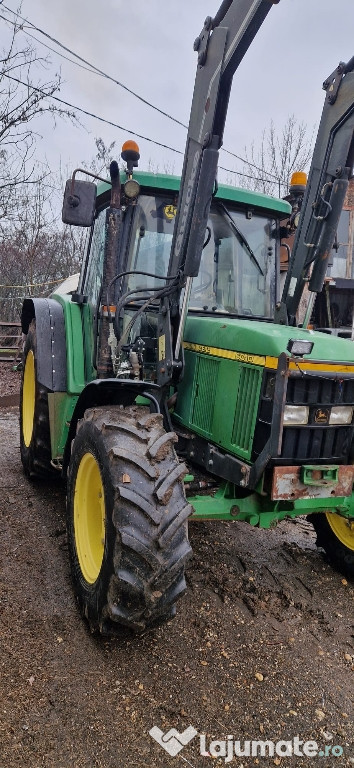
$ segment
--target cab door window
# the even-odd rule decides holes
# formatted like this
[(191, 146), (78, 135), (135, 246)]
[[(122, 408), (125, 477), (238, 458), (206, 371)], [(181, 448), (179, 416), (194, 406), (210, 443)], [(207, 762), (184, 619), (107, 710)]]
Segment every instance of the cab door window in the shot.
[(107, 209), (103, 209), (98, 215), (95, 221), (89, 249), (87, 257), (87, 263), (82, 290), (83, 294), (87, 297), (89, 303), (92, 307), (96, 307), (98, 302), (101, 289), (103, 273), (104, 250), (105, 246), (106, 218)]

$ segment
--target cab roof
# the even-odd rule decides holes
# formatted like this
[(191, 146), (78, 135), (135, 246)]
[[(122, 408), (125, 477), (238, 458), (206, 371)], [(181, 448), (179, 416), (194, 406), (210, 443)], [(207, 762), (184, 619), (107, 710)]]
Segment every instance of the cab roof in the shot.
[[(237, 203), (249, 207), (271, 211), (281, 218), (291, 214), (291, 206), (287, 201), (264, 194), (238, 187), (229, 185), (219, 185), (216, 197), (223, 200)], [(134, 178), (139, 182), (142, 193), (173, 192), (178, 193), (180, 186), (180, 177), (172, 175), (158, 174), (140, 171), (133, 174)], [(106, 194), (110, 188), (110, 184), (107, 180), (107, 184), (102, 182), (97, 185), (97, 196), (100, 197)], [(121, 173), (121, 181), (123, 184), (126, 179), (125, 172)]]

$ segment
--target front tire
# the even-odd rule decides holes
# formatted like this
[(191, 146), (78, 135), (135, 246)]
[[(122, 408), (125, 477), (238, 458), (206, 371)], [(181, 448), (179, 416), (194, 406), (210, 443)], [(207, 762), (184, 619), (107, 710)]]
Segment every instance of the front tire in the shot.
[(55, 477), (56, 473), (51, 463), (51, 455), (50, 432), (48, 402), (48, 389), (37, 381), (37, 348), (36, 323), (33, 319), (29, 326), (24, 347), (20, 399), (20, 448), (21, 458), (25, 474), (31, 478), (42, 478)]
[(350, 521), (343, 517), (335, 513), (326, 513), (314, 514), (308, 517), (317, 534), (317, 539), (316, 544), (324, 549), (330, 561), (337, 570), (353, 580), (354, 576), (354, 520)]
[(115, 406), (88, 409), (80, 423), (73, 443), (68, 475), (67, 502), (67, 524), (70, 561), (75, 593), (81, 610), (93, 631), (109, 632), (116, 626), (127, 627), (134, 631), (142, 631), (171, 617), (175, 611), (175, 603), (185, 590), (184, 567), (191, 553), (187, 535), (187, 519), (192, 511), (185, 498), (183, 485), (184, 465), (179, 464), (173, 447), (174, 433), (166, 433), (162, 425), (162, 416), (136, 406), (125, 409)]

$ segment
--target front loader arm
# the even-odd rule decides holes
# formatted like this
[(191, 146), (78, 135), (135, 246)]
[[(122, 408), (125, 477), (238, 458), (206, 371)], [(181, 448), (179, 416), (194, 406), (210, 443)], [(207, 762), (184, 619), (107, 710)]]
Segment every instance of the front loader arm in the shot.
[(278, 308), (275, 322), (292, 322), (293, 324), (306, 281), (309, 277), (308, 288), (312, 292), (304, 323), (305, 328), (309, 321), (315, 295), (322, 289), (348, 184), (348, 177), (353, 174), (354, 151), (354, 57), (346, 64), (341, 63), (325, 82), (323, 86), (327, 92), (309, 174), (306, 190), (301, 208), (301, 215), (296, 234), (281, 303)]
[[(198, 274), (209, 211), (216, 180), (218, 151), (221, 146), (233, 75), (271, 7), (277, 0), (224, 0), (214, 19), (207, 17), (202, 31), (193, 45), (198, 54), (198, 63), (182, 172), (179, 201), (174, 231), (168, 275), (179, 275), (175, 290), (170, 299), (171, 317), (174, 330), (171, 350), (174, 363), (178, 360), (188, 302), (188, 291), (192, 278)], [(172, 361), (163, 360), (158, 368), (160, 384), (168, 381)], [(179, 318), (179, 300), (181, 291), (187, 281), (185, 300)], [(168, 320), (165, 306), (164, 313), (166, 327)], [(162, 368), (166, 374), (161, 374)]]
[(198, 274), (206, 223), (215, 182), (219, 149), (222, 143), (225, 122), (233, 75), (274, 2), (280, 0), (224, 0), (214, 19), (207, 17), (202, 31), (193, 45), (198, 54), (198, 63), (182, 172), (179, 202), (171, 251), (170, 274), (175, 274), (181, 269), (185, 277), (194, 276)]

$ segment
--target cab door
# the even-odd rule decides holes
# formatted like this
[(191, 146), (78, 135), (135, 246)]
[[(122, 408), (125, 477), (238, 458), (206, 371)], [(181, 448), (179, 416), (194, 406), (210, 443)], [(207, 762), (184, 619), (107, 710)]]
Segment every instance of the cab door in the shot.
[(79, 292), (83, 298), (83, 303), (81, 304), (83, 341), (85, 365), (85, 376), (87, 382), (97, 377), (96, 361), (99, 309), (101, 302), (101, 295), (106, 234), (106, 220), (107, 208), (103, 208), (97, 215), (93, 225), (79, 285)]

